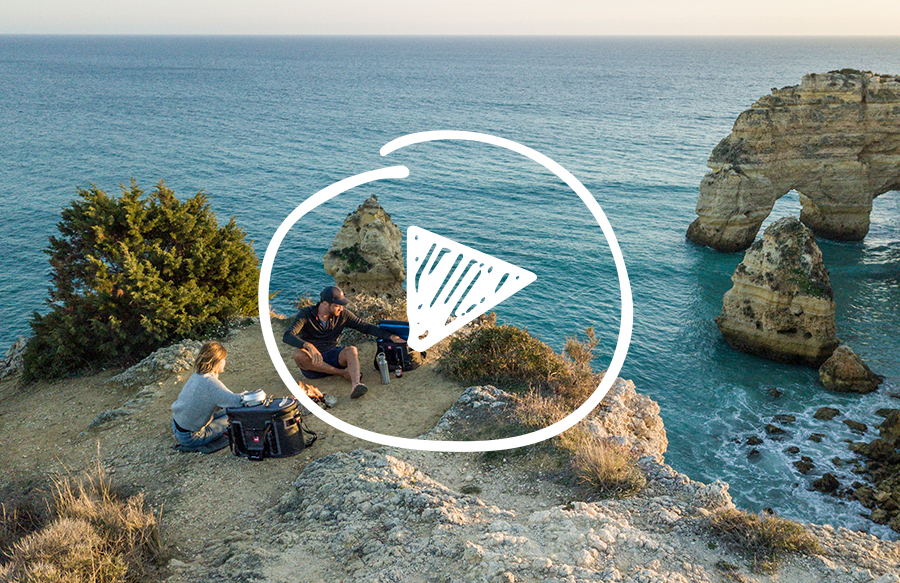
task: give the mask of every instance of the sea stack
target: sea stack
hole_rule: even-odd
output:
[[[711,171],[702,179],[696,210],[698,217],[688,228],[687,237],[693,242],[726,252],[740,251],[749,247],[777,199],[794,189],[798,192],[801,206],[800,220],[821,237],[837,240],[860,240],[868,233],[870,213],[874,198],[888,191],[900,189],[900,77],[845,69],[822,74],[806,74],[799,85],[776,89],[760,99],[738,117],[731,133],[714,148],[707,163]]]
[[[820,380],[824,386],[830,390],[841,392],[869,393],[875,390],[883,380],[882,376],[875,374],[871,370],[853,350],[843,345],[838,347],[819,369]]]
[[[753,244],[735,270],[732,279],[734,286],[724,295],[722,312],[715,320],[726,340],[733,348],[782,362],[798,363],[819,368],[838,346],[835,322],[835,306],[828,274],[812,232],[795,218],[784,217],[767,228],[762,239]]]
[[[373,195],[363,202],[354,213],[349,213],[333,241],[332,247],[323,258],[324,269],[345,292],[352,294],[365,293],[375,295],[399,296],[403,294],[402,285],[406,277],[402,248],[402,231],[392,221],[390,216],[379,204],[377,198]]]

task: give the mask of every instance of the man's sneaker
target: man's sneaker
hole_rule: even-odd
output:
[[[353,389],[351,393],[351,399],[356,399],[363,396],[367,393],[368,389],[366,385],[360,383],[356,385]]]

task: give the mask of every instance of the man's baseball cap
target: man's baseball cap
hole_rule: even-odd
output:
[[[345,296],[342,290],[336,286],[331,286],[324,288],[320,295],[321,299],[326,302],[341,305],[346,305],[350,302]]]

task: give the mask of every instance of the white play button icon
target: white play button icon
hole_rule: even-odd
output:
[[[418,351],[426,350],[536,280],[534,273],[416,226],[407,228],[407,316],[410,324],[409,347]]]

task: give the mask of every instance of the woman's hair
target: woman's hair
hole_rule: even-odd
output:
[[[227,355],[227,351],[222,344],[216,341],[212,341],[202,344],[195,366],[198,373],[203,374],[209,373],[213,371],[221,361],[225,359]]]

